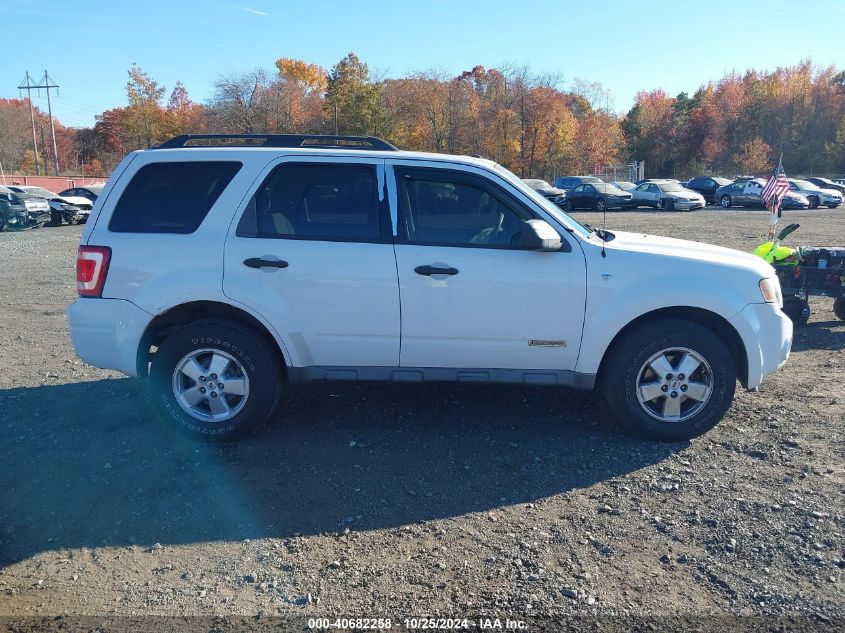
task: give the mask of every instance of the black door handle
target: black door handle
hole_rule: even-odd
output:
[[[456,275],[459,273],[458,269],[450,267],[445,268],[435,267],[427,265],[419,266],[414,269],[417,274],[428,276],[441,274],[446,275]]]
[[[271,260],[254,257],[253,258],[249,258],[243,261],[244,265],[251,268],[271,267],[280,268],[286,268],[290,264],[283,260]]]

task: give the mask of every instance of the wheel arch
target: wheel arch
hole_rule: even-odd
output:
[[[266,341],[282,364],[282,370],[286,379],[289,360],[283,346],[270,330],[260,319],[241,308],[219,301],[200,300],[178,304],[156,315],[147,326],[138,346],[136,361],[138,378],[146,378],[149,373],[149,364],[154,354],[152,348],[157,347],[169,334],[182,325],[202,319],[221,319],[239,322],[257,331]]]
[[[647,322],[659,318],[676,318],[694,322],[707,328],[722,340],[734,361],[737,375],[742,385],[746,387],[748,379],[748,363],[743,341],[736,329],[722,316],[714,312],[701,308],[685,306],[673,306],[656,309],[641,315],[631,321],[618,331],[604,351],[597,375],[596,384],[601,387],[607,362],[616,346],[634,329]]]

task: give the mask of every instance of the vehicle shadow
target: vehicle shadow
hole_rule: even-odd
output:
[[[845,348],[845,333],[842,328],[845,323],[839,320],[819,321],[811,320],[807,323],[794,326],[792,351],[802,351],[823,349],[830,350],[839,350]]]
[[[0,390],[0,567],[42,551],[66,548],[187,543],[375,529],[456,516],[537,499],[585,487],[650,465],[685,447],[686,443],[660,444],[627,437],[606,421],[608,413],[600,397],[561,389],[495,385],[319,384],[300,386],[284,395],[283,418],[256,436],[225,445],[198,443],[169,430],[151,411],[143,383],[127,379]]]

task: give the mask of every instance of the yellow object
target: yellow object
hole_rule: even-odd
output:
[[[759,245],[759,246],[754,249],[753,254],[759,256],[769,263],[775,262],[779,262],[788,258],[795,254],[795,250],[785,246],[779,246],[772,248],[773,242],[769,241]]]

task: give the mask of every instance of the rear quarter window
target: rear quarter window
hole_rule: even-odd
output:
[[[109,230],[114,232],[187,234],[196,231],[218,198],[242,166],[241,162],[229,161],[194,161],[190,162],[165,162],[148,164],[137,171],[122,194],[115,208],[109,223]]]

